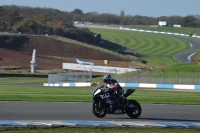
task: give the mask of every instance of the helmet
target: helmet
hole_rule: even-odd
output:
[[[111,75],[110,74],[106,74],[103,78],[104,83],[106,83],[112,79]]]

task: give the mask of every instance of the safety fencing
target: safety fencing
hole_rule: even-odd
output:
[[[179,72],[178,70],[174,71],[166,71],[162,69],[163,70],[157,70],[153,71],[150,69],[149,71],[143,72],[138,71],[137,73],[131,73],[131,72],[124,74],[120,76],[116,74],[115,77],[119,82],[130,83],[142,83],[159,84],[181,84],[196,85],[200,84],[200,72],[197,72],[192,70],[188,72]]]
[[[140,83],[159,84],[177,84],[196,85],[200,84],[200,72],[198,72],[191,70],[190,72],[186,72],[172,71],[158,70],[152,71],[150,68],[149,71],[143,71],[139,70],[134,72],[127,72],[123,74],[117,74],[117,72],[111,76],[119,81],[117,82],[126,83]],[[48,83],[75,83],[92,82],[92,79],[94,76],[92,71],[68,71],[64,72],[59,72],[49,73],[48,76]]]
[[[179,72],[178,70],[173,72],[173,71],[168,72],[163,70],[153,71],[150,69],[149,71],[141,72],[139,70],[135,72],[129,72],[122,74],[116,74],[118,73],[112,74],[113,78],[117,79],[120,84],[122,87],[143,88],[154,88],[173,89],[183,89],[196,90],[200,90],[200,72],[196,72],[192,70],[191,72]],[[57,73],[50,73],[48,76],[48,83],[44,83],[43,85],[45,86],[64,87],[78,87],[91,86],[93,85],[92,80],[93,74],[92,76],[92,71],[67,71],[69,72]]]
[[[62,83],[77,82],[91,82],[92,80],[92,72],[90,71],[67,71],[63,72],[49,73],[48,76],[48,83]]]

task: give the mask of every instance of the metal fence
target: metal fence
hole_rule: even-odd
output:
[[[196,85],[200,84],[200,72],[190,71],[192,72],[180,72],[176,71],[174,72],[166,72],[163,70],[159,71],[150,71],[142,72],[138,71],[134,72],[130,72],[123,74],[117,74],[117,72],[112,76],[119,81],[117,82],[128,83],[142,83],[161,84],[185,84],[192,85],[196,84]],[[92,82],[93,72],[91,71],[68,71],[64,72],[50,73],[48,75],[48,82],[51,83],[55,83],[82,82]]]
[[[63,83],[67,82],[65,83],[72,82],[92,82],[92,71],[66,71],[68,72],[64,72],[50,73],[48,75],[48,83]]]
[[[190,71],[192,72],[180,72],[176,71],[172,72],[166,72],[163,70],[159,71],[157,71],[155,72],[149,71],[141,73],[138,72],[138,73],[134,75],[134,76],[129,73],[126,74],[126,75],[119,77],[121,76],[116,76],[116,80],[117,78],[119,82],[130,83],[145,83],[162,84],[187,84],[191,85],[196,84],[200,84],[200,72]]]

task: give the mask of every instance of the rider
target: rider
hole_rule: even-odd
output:
[[[105,86],[111,90],[112,91],[117,91],[117,94],[124,105],[128,104],[127,103],[127,101],[124,95],[123,96],[124,91],[118,82],[117,80],[116,82],[116,80],[112,78],[110,74],[106,74],[105,76],[104,74],[103,80],[105,84]],[[111,109],[112,107],[113,102],[110,101]]]

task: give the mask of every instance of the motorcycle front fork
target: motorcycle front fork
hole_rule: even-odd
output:
[[[99,100],[98,107],[102,109],[103,108],[105,108],[105,102],[101,100]]]

